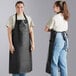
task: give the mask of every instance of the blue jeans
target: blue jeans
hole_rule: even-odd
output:
[[[58,76],[58,71],[60,71],[60,76],[68,76],[67,71],[67,60],[66,55],[67,57],[67,52],[65,46],[66,48],[65,44],[66,46],[65,40],[63,38],[62,33],[57,33],[56,36],[54,44],[53,57],[51,63],[51,76]]]
[[[25,74],[23,73],[19,74],[14,74],[11,76],[25,76]]]

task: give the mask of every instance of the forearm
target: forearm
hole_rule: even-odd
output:
[[[48,32],[52,31],[46,26],[45,25],[44,31]]]
[[[34,39],[34,32],[32,28],[31,27],[30,35],[31,43],[34,44],[35,44]]]

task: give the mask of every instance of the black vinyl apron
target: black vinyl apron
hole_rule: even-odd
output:
[[[17,20],[17,14],[15,14],[16,20],[14,29],[12,31],[12,39],[15,50],[14,54],[11,54],[10,52],[9,57],[9,73],[17,74],[18,73],[23,73],[30,72],[32,69],[32,61],[31,48],[30,39],[29,30],[29,26],[28,21],[25,15],[24,14],[25,20]]]
[[[46,67],[46,71],[47,73],[51,73],[51,68],[50,70],[51,65],[51,61],[53,53],[53,48],[56,35],[56,32],[52,30],[51,30],[49,43],[49,47],[48,51],[49,49],[48,53],[48,57]]]

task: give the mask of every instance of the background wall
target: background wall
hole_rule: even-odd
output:
[[[24,0],[25,6],[25,12],[26,14],[31,16],[34,22],[35,26],[34,30],[35,34],[35,44],[36,48],[34,52],[32,53],[33,57],[32,56],[33,60],[33,71],[27,74],[27,76],[50,76],[49,74],[45,73],[46,64],[48,51],[49,37],[49,33],[44,32],[44,27],[46,23],[49,19],[49,18],[53,16],[53,14],[54,14],[52,9],[53,5],[53,4],[55,0]],[[0,3],[0,76],[12,76],[10,75],[9,75],[8,70],[9,58],[8,43],[7,30],[5,24],[6,26],[9,16],[15,13],[15,6],[14,8],[15,2],[18,0],[10,0],[4,1],[6,0],[1,0]],[[75,34],[75,30],[76,26],[74,25],[76,24],[75,17],[76,19],[75,13],[76,15],[75,8],[74,10],[76,3],[75,5],[76,1],[74,0],[67,0],[67,2],[69,6],[71,17],[69,23],[69,32],[68,30],[69,35],[70,49],[71,51],[68,52],[68,64],[69,76],[75,76],[75,74],[76,70],[75,72],[76,67],[75,66],[76,62],[75,57],[76,57],[75,53],[76,53],[75,49],[76,49],[75,45],[75,41],[76,37]]]

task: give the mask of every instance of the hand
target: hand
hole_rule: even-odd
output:
[[[31,50],[35,51],[33,50],[35,50],[35,45],[33,44],[31,44]]]
[[[14,46],[12,44],[9,48],[11,49],[9,49],[11,53],[12,54],[13,54],[15,50]]]
[[[44,31],[47,32],[48,32],[48,28],[49,27],[45,26]]]

